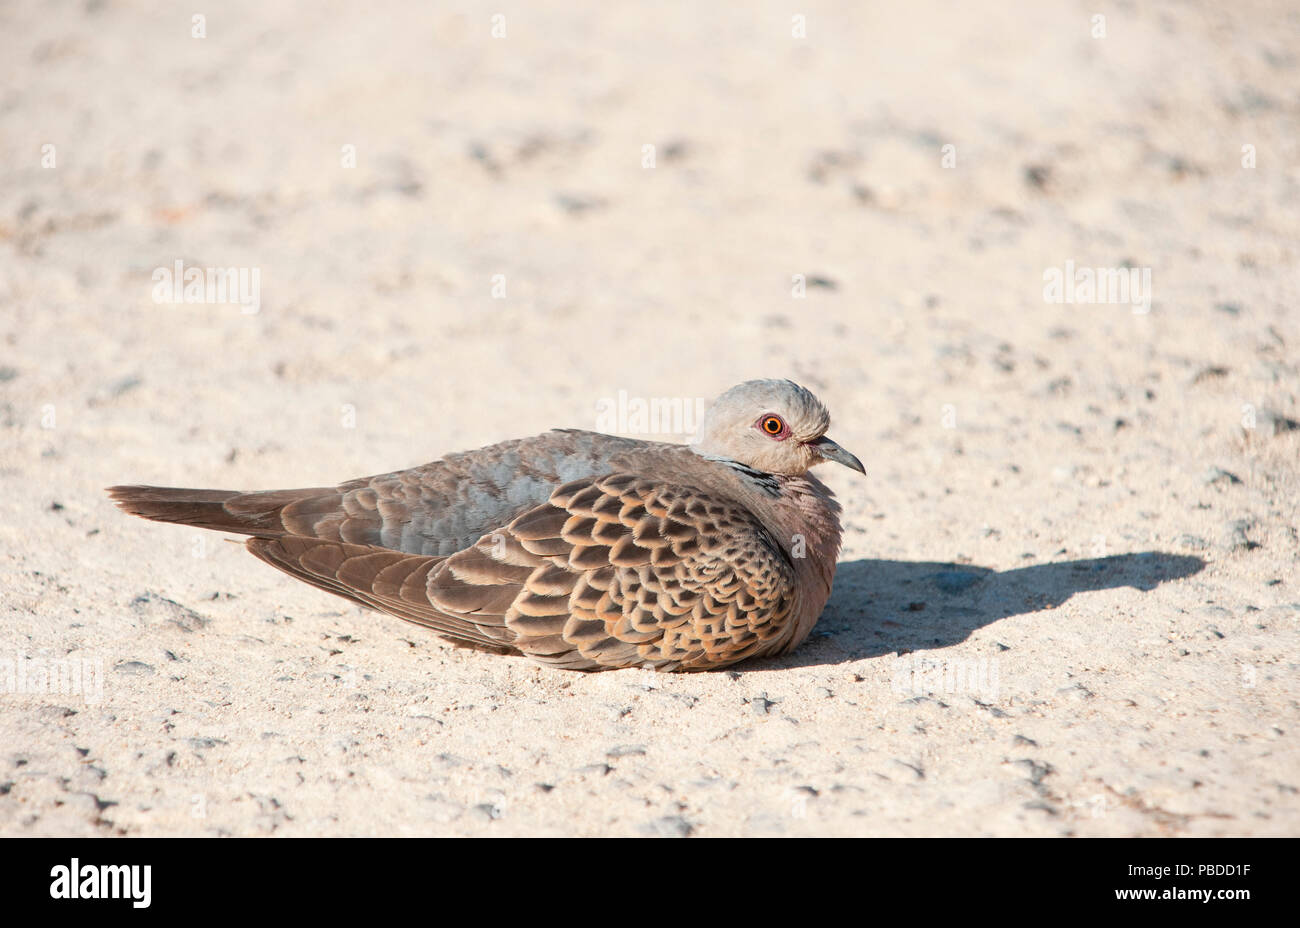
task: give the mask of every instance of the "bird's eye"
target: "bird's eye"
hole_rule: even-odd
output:
[[[765,415],[760,419],[758,424],[760,429],[770,437],[777,438],[783,437],[788,431],[786,424],[782,418],[776,415]]]

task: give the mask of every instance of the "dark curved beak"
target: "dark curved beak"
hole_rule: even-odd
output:
[[[857,457],[828,437],[824,436],[808,443],[824,460],[836,462],[865,475],[865,467]]]

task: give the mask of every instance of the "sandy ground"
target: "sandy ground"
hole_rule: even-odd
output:
[[[1300,381],[1300,12],[1291,2],[760,4],[720,12],[688,1],[614,13],[605,4],[207,3],[204,38],[192,37],[194,6],[86,0],[5,4],[0,14],[0,827],[5,835],[866,835],[1297,835]],[[604,399],[705,398],[751,376],[791,376],[817,391],[834,412],[833,435],[867,463],[866,479],[839,467],[823,475],[844,501],[846,533],[835,593],[812,639],[791,657],[705,675],[571,674],[445,646],[425,631],[290,581],[220,537],[123,517],[101,491],[121,481],[246,489],[327,484],[554,427],[594,428]],[[155,268],[256,268],[261,305],[154,302]],[[1045,301],[1045,273],[1072,267],[1150,269],[1151,305]]]

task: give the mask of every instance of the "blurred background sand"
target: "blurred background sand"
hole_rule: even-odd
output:
[[[1297,705],[1300,214],[1300,14],[1293,3],[911,3],[663,4],[615,11],[602,3],[202,4],[205,37],[192,37],[194,5],[83,0],[0,7],[0,770],[0,832],[7,834],[1197,835],[1298,833]],[[101,488],[129,482],[250,489],[327,484],[554,427],[595,428],[602,399],[705,398],[755,376],[792,377],[817,391],[834,412],[833,436],[865,461],[869,474],[825,473],[845,505],[846,536],[836,591],[813,639],[793,656],[711,675],[567,674],[443,646],[424,630],[349,605],[271,571],[222,538],[125,518]],[[1066,264],[1151,269],[1152,308],[1045,303],[1043,273]],[[152,274],[175,263],[259,270],[260,312],[224,305],[154,303]],[[60,659],[102,667],[102,697],[6,688],[3,661],[31,668]]]

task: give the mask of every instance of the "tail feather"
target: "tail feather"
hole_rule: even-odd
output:
[[[213,530],[265,537],[275,537],[287,533],[279,514],[284,505],[320,490],[281,491],[268,493],[246,493],[224,490],[125,485],[110,487],[107,492],[120,509],[130,514],[154,521],[190,525]]]

